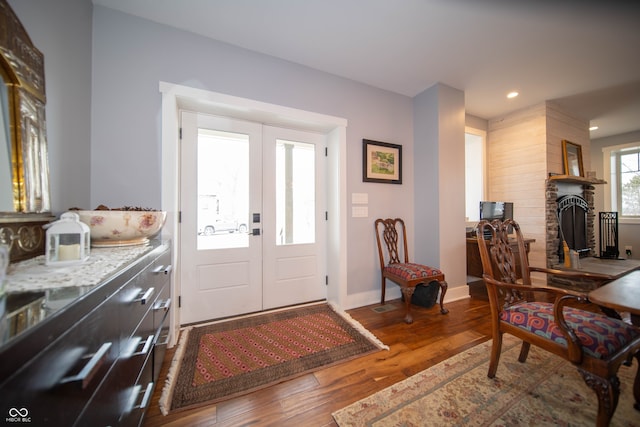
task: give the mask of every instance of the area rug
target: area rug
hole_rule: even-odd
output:
[[[251,392],[315,370],[388,348],[348,315],[327,304],[313,304],[292,309],[282,310],[221,322],[186,328],[181,331],[180,339],[160,400],[161,412],[166,415],[170,412],[213,403]]]
[[[491,341],[485,342],[332,414],[339,427],[358,426],[448,426],[594,426],[597,412],[597,399],[595,394],[584,382],[576,368],[559,357],[532,346],[526,363],[522,364],[517,361],[521,343],[511,336],[505,335],[496,377],[490,380],[487,376]],[[633,367],[622,366],[618,374],[621,384],[621,397],[610,426],[640,426],[640,413],[633,408],[632,382],[639,365],[634,360]]]

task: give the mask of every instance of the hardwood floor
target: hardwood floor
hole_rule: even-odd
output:
[[[437,305],[429,309],[413,306],[414,324],[408,325],[403,322],[404,312],[400,300],[386,302],[395,309],[380,313],[374,311],[380,304],[349,310],[348,313],[390,347],[389,351],[384,350],[329,368],[317,371],[277,385],[243,396],[198,409],[177,412],[164,417],[160,412],[158,403],[168,368],[173,356],[173,348],[167,352],[157,386],[144,422],[144,427],[163,426],[336,426],[330,413],[419,372],[490,338],[489,306],[487,300],[472,298],[445,304],[450,313],[442,316]]]

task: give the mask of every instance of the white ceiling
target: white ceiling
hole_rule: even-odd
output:
[[[548,100],[555,100],[581,118],[590,120],[601,128],[591,133],[593,138],[640,130],[640,2],[574,0],[278,0],[92,0],[97,4],[347,78],[411,97],[439,82],[465,91],[467,113],[486,119],[498,118],[512,111]],[[517,99],[508,100],[505,95],[514,89],[521,93]]]

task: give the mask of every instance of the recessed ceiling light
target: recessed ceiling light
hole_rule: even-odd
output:
[[[509,98],[509,99],[517,97],[520,94],[516,91],[513,91],[507,94],[507,98]]]
[[[589,131],[593,131],[598,129],[600,127],[593,125],[595,126],[591,126],[589,129]]]

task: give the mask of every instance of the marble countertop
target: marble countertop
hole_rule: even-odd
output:
[[[103,248],[92,248],[88,260],[81,264],[66,266],[45,266],[45,256],[39,256],[28,260],[15,263],[10,265],[6,277],[6,292],[10,294],[19,292],[47,290],[81,286],[86,287],[95,286],[103,281],[116,270],[153,249],[151,245],[136,245],[138,246]]]

